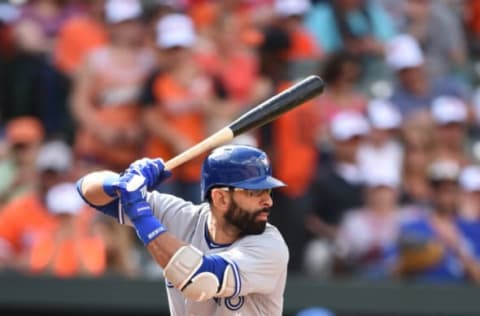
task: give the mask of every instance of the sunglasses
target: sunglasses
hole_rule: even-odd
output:
[[[249,197],[253,197],[257,198],[266,195],[264,194],[272,195],[272,190],[271,188],[265,189],[247,189],[235,187],[224,187],[220,188],[217,188],[224,191],[228,191],[231,192],[236,191],[240,191],[245,192],[245,194]]]

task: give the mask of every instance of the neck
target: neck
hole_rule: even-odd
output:
[[[372,212],[378,215],[385,216],[390,214],[394,212],[392,211],[395,211],[395,208],[390,205],[380,204],[372,204],[370,208]]]
[[[330,91],[331,94],[337,97],[341,97],[344,98],[346,94],[347,95],[350,95],[353,90],[351,84],[349,83],[343,82],[339,82],[334,85],[331,86]]]
[[[228,244],[232,243],[237,240],[239,235],[238,230],[230,224],[227,223],[223,218],[221,219],[217,218],[213,213],[210,213],[207,226],[209,235],[212,241],[218,244]]]

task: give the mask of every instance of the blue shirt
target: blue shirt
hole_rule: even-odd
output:
[[[452,251],[448,249],[445,249],[445,253],[439,262],[431,267],[421,272],[417,273],[414,277],[414,279],[420,281],[439,282],[450,281],[448,282],[465,281],[465,272],[460,261]],[[426,241],[430,240],[431,241],[438,240],[438,236],[431,225],[430,220],[427,216],[423,216],[401,224],[400,235],[414,235]]]
[[[463,100],[468,100],[468,90],[458,82],[450,78],[441,78],[433,82],[430,91],[425,95],[420,96],[410,93],[412,92],[405,90],[402,86],[398,85],[390,99],[390,100],[399,110],[404,118],[419,110],[428,110],[429,112],[432,103],[435,98],[441,96],[452,96],[457,97]]]
[[[480,259],[480,220],[473,220],[473,221],[460,218],[457,221],[457,227],[462,233],[465,237],[468,244],[471,249],[472,253],[474,254],[475,258]]]
[[[359,37],[371,36],[381,42],[384,42],[394,36],[396,32],[392,18],[387,13],[380,5],[366,1],[366,15],[360,10],[352,10],[346,14],[347,23],[353,34]],[[313,7],[305,17],[305,26],[315,38],[318,44],[326,53],[330,53],[341,50],[344,45],[341,32],[339,30],[334,11],[330,4],[324,3]]]

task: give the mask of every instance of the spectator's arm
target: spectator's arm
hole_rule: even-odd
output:
[[[73,78],[73,88],[71,98],[71,110],[74,118],[80,125],[91,131],[95,131],[99,129],[101,125],[96,118],[93,100],[93,94],[95,81],[91,67],[87,59],[80,67],[80,68]]]
[[[480,283],[480,263],[471,255],[460,246],[456,246],[458,247],[453,248],[453,250],[457,255],[464,267],[468,278],[472,281],[476,283]]]

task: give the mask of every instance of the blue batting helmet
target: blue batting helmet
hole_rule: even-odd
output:
[[[201,188],[201,198],[206,200],[209,190],[214,187],[221,186],[235,187],[247,189],[267,189],[285,186],[283,182],[273,177],[270,163],[265,152],[253,147],[244,145],[227,145],[215,149],[205,160],[202,167]]]

